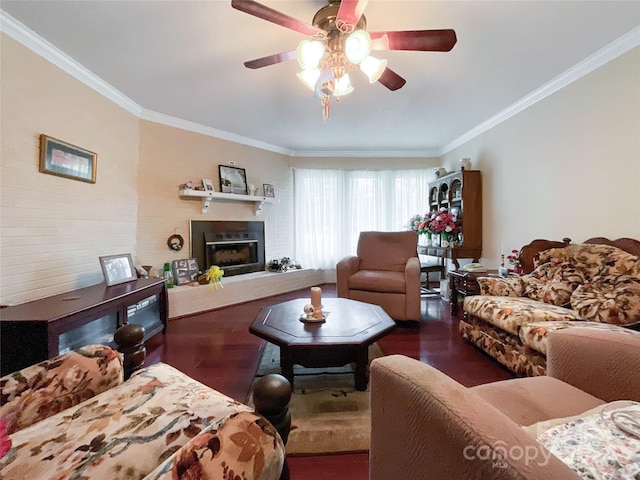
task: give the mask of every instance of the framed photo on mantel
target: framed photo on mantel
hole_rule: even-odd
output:
[[[275,197],[275,193],[273,185],[269,184],[263,184],[263,186],[264,196],[267,197],[273,198]]]
[[[219,165],[219,169],[220,191],[223,193],[229,193],[247,195],[247,188],[246,173],[245,169],[227,166],[225,165]]]
[[[213,192],[214,190],[213,183],[211,179],[202,179],[202,182],[204,191]]]
[[[187,259],[173,260],[172,265],[173,274],[177,285],[186,285],[197,281],[199,269],[197,259],[193,258]]]

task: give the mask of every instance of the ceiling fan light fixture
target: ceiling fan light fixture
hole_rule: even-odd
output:
[[[297,59],[300,66],[303,70],[310,70],[317,69],[321,60],[325,53],[325,47],[322,41],[316,40],[311,40],[305,39],[300,42],[297,48]]]
[[[360,64],[360,68],[363,73],[368,77],[370,83],[374,83],[379,80],[385,69],[386,69],[387,63],[386,59],[381,60],[371,56],[367,56]]]
[[[369,34],[363,30],[356,30],[348,35],[344,44],[344,51],[345,55],[350,62],[354,64],[358,64],[368,57],[371,51],[371,39]]]
[[[345,73],[345,74],[338,78],[335,78],[333,82],[333,88],[332,92],[333,96],[337,97],[341,97],[347,95],[352,92],[354,89],[350,81],[349,75]]]
[[[321,73],[319,67],[314,69],[304,70],[296,75],[306,87],[307,86],[310,90],[315,91],[317,83]]]
[[[429,30],[379,31],[373,33],[373,38],[366,32],[367,22],[363,12],[369,0],[328,0],[328,4],[318,10],[309,24],[289,16],[255,0],[231,0],[232,8],[296,32],[310,36],[299,43],[296,51],[288,51],[245,62],[247,68],[256,69],[295,59],[296,57],[303,72],[297,74],[301,81],[314,92],[314,96],[320,99],[324,121],[329,117],[330,97],[345,96],[353,91],[347,71],[361,70],[371,83],[378,82],[392,92],[405,86],[406,80],[387,67],[387,62],[370,56],[371,50],[397,50],[449,52],[457,42],[456,32],[451,29]]]

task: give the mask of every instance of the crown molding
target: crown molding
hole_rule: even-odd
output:
[[[440,157],[496,126],[632,49],[640,46],[640,27],[635,28],[555,78],[441,148],[436,150],[407,150],[374,151],[358,150],[334,151],[292,150],[171,116],[145,109],[118,90],[44,39],[0,8],[0,30],[38,55],[44,58],[70,75],[139,118],[177,128],[293,157],[405,157],[409,158],[426,157]]]
[[[294,156],[294,151],[278,146],[270,144],[229,132],[182,119],[146,109],[142,109],[140,116],[141,119],[205,135],[230,141],[248,146],[289,156]]]
[[[118,90],[41,37],[17,20],[2,10],[0,10],[0,30],[38,55],[44,58],[62,70],[132,114],[139,116],[142,110],[140,106]]]
[[[439,151],[438,156],[442,156],[505,121],[586,75],[599,68],[623,54],[640,45],[640,26],[636,28],[596,52],[539,88],[522,98],[513,104],[446,145]]]
[[[317,151],[295,150],[291,156],[296,157],[341,157],[350,158],[354,157],[371,158],[395,158],[399,157],[412,158],[417,158],[440,157],[439,150],[388,150],[390,151],[380,150],[373,151],[365,150],[346,150],[342,151],[336,150],[335,151],[321,150]]]

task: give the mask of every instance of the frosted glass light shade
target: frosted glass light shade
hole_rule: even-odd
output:
[[[371,50],[371,41],[370,36],[365,30],[355,30],[346,38],[345,43],[344,52],[347,58],[351,63],[358,64],[370,54]]]
[[[380,60],[375,58],[371,56],[367,56],[360,64],[360,68],[362,72],[366,74],[370,82],[373,83],[377,81],[381,76],[385,69],[387,65],[386,59]]]
[[[345,74],[338,78],[334,79],[334,84],[333,95],[337,97],[345,96],[350,93],[354,90],[350,82],[349,74]]]
[[[320,75],[320,69],[316,68],[309,70],[305,70],[299,73],[297,73],[297,77],[301,80],[303,84],[307,86],[310,90],[315,91],[316,85]]]
[[[299,44],[297,50],[297,59],[300,66],[303,70],[308,70],[317,69],[325,52],[325,48],[323,43],[317,40],[302,40]]]

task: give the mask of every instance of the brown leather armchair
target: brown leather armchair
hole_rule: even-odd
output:
[[[337,263],[337,297],[347,298],[381,306],[395,321],[420,321],[420,263],[417,253],[417,237],[414,231],[390,232],[360,232],[356,256],[347,256]]]

